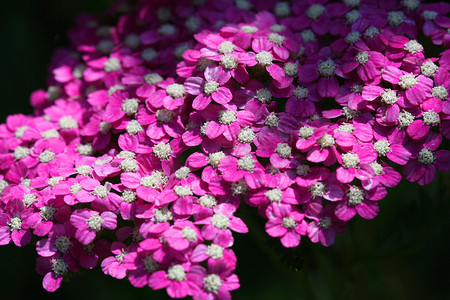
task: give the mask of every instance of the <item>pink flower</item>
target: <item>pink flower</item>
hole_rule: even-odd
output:
[[[95,238],[98,231],[99,231],[103,228],[110,229],[115,229],[117,225],[117,217],[114,213],[107,211],[100,214],[98,212],[87,209],[77,209],[71,214],[70,220],[71,224],[76,228],[75,237],[84,245],[91,243]]]

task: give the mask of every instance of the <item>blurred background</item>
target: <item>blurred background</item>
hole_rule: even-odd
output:
[[[236,236],[234,248],[238,258],[237,272],[242,287],[232,293],[233,299],[393,299],[450,299],[450,174],[439,174],[433,183],[425,187],[406,182],[391,190],[388,197],[380,201],[381,212],[376,219],[369,221],[358,218],[353,220],[345,234],[338,236],[335,245],[328,248],[310,243],[305,238],[297,250],[285,250],[278,240],[268,237],[263,230],[264,222],[257,217],[253,209],[245,209],[239,214],[249,226],[250,233]],[[20,1],[3,1],[0,15],[0,122],[4,123],[7,115],[18,113],[32,113],[28,98],[32,91],[46,87],[47,67],[54,49],[69,45],[64,33],[74,24],[75,16],[83,12],[100,12],[108,7],[112,0],[39,0],[24,0]],[[34,271],[36,253],[32,245],[22,248],[9,245],[0,247],[0,299],[121,299],[169,299],[164,291],[153,291],[148,288],[136,289],[125,280],[120,281],[104,275],[100,269],[83,272],[74,277],[54,293],[47,293],[41,286],[42,277]]]

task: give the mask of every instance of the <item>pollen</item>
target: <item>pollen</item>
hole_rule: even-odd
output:
[[[433,96],[442,100],[446,100],[448,96],[448,90],[442,85],[438,86],[433,87],[431,92]]]
[[[363,189],[356,187],[351,187],[347,190],[346,195],[347,193],[348,203],[350,205],[357,205],[362,203],[365,197],[365,193]]]
[[[214,214],[212,218],[211,217],[211,222],[212,226],[213,226],[222,230],[222,231],[226,230],[229,226],[230,224],[230,220],[226,215],[222,214]]]
[[[329,134],[324,134],[317,142],[321,149],[326,148],[328,148],[334,145],[335,144],[335,140],[333,136]]]
[[[121,197],[122,201],[130,204],[131,203],[135,202],[137,199],[136,193],[133,190],[127,189],[123,191]]]
[[[217,201],[215,197],[213,195],[209,194],[206,194],[202,196],[197,200],[199,200],[199,204],[204,207],[213,207],[217,205]]]
[[[161,160],[169,160],[171,153],[172,155],[173,150],[170,145],[169,143],[168,143],[161,142],[156,145],[152,147],[153,151],[154,154]]]
[[[255,161],[250,154],[248,154],[238,160],[237,163],[239,169],[247,171],[251,173],[253,173],[255,166]]]
[[[88,165],[81,165],[77,167],[76,166],[75,170],[77,173],[81,175],[86,176],[90,175],[91,171],[92,171],[92,167]]]
[[[316,37],[313,31],[309,29],[308,29],[301,31],[301,36],[304,42],[307,43],[311,42],[316,40]]]
[[[284,217],[282,220],[282,226],[287,229],[289,230],[294,228],[298,226],[298,225],[294,219],[293,217]]]
[[[139,168],[136,160],[131,158],[127,158],[124,160],[120,162],[119,168],[126,172],[134,172],[138,171]]]
[[[194,242],[197,241],[197,235],[196,231],[188,226],[185,226],[181,231],[183,238],[184,238],[190,242]]]
[[[419,163],[426,165],[434,163],[435,159],[433,152],[428,148],[424,148],[419,152],[418,159]]]
[[[355,129],[353,125],[351,124],[340,124],[342,125],[338,125],[340,126],[333,131],[336,132],[340,132],[338,131],[352,133]]]
[[[113,125],[109,122],[101,121],[99,125],[99,129],[100,133],[105,134],[109,132],[112,126]]]
[[[136,34],[130,34],[126,36],[124,42],[125,46],[130,48],[135,49],[139,47],[141,43],[139,36]]]
[[[237,138],[239,142],[243,143],[248,144],[252,143],[255,138],[256,140],[256,136],[252,129],[248,127],[244,127],[246,128],[242,128]]]
[[[68,266],[64,260],[64,259],[60,257],[58,258],[52,258],[52,266],[51,266],[53,273],[57,276],[62,276],[66,273],[68,272]]]
[[[327,193],[326,185],[319,181],[309,186],[308,189],[311,194],[313,198],[320,197],[321,197]]]
[[[175,83],[173,83],[166,88],[166,91],[167,95],[168,95],[174,99],[181,98],[185,97],[186,93],[186,91],[184,85]]]
[[[142,262],[146,271],[149,273],[153,273],[157,271],[160,267],[158,263],[149,255],[148,255],[142,259]]]
[[[137,120],[131,120],[126,126],[126,130],[129,134],[134,135],[138,134],[138,133],[143,131],[144,130]]]
[[[357,154],[352,152],[350,152],[342,154],[342,166],[347,169],[350,168],[357,168],[359,164],[360,160]]]
[[[177,32],[177,30],[175,26],[171,24],[162,24],[158,29],[158,34],[164,36],[174,36]]]
[[[149,73],[151,74],[147,74],[144,78],[145,82],[149,85],[155,85],[160,82],[164,80],[163,79],[158,73]]]
[[[182,44],[177,46],[173,52],[176,57],[180,60],[183,58],[183,54],[184,54],[186,50],[190,49],[190,45],[188,43],[184,43]]]
[[[283,193],[278,187],[273,189],[272,189],[266,192],[265,191],[265,196],[272,202],[276,202],[280,203],[282,200]]]
[[[40,208],[40,212],[39,214],[43,220],[48,221],[52,219],[57,210],[57,209],[50,205],[51,206],[44,206]]]
[[[69,116],[65,116],[61,118],[60,117],[58,124],[61,129],[74,129],[78,128],[78,123],[73,117]]]
[[[422,52],[423,50],[423,46],[415,40],[414,39],[404,44],[404,50],[408,51],[409,53],[414,54],[418,52]]]
[[[320,16],[324,14],[326,10],[324,6],[320,4],[313,4],[307,9],[306,14],[309,18],[315,21],[317,21],[320,17]]]
[[[22,220],[18,217],[14,217],[10,219],[10,220],[7,224],[10,229],[10,232],[13,232],[15,230],[20,231],[22,228]]]
[[[311,170],[310,166],[302,164],[301,164],[296,167],[296,174],[299,176],[306,176],[309,172],[310,174]]]
[[[64,254],[68,252],[70,247],[72,246],[72,243],[70,239],[67,235],[63,235],[65,236],[58,236],[55,240],[55,246],[57,250]]]
[[[287,28],[283,25],[279,24],[274,24],[270,26],[270,31],[275,32],[282,32]]]
[[[306,140],[314,134],[315,128],[306,125],[299,128],[299,131],[298,136]],[[334,145],[334,142],[333,143]]]
[[[359,62],[362,65],[364,65],[369,61],[370,57],[369,53],[366,51],[361,51],[360,53],[359,51],[355,57],[355,61]]]
[[[89,229],[96,231],[100,231],[103,223],[104,223],[104,220],[100,215],[96,214],[92,214],[92,216],[86,220],[87,224]]]
[[[278,143],[276,148],[275,150],[276,154],[277,152],[281,158],[285,158],[285,159],[290,157],[292,153],[292,148],[286,143]]]
[[[175,186],[174,189],[174,193],[178,196],[182,198],[193,195],[193,191],[188,187],[182,186]]]
[[[235,3],[235,4],[238,9],[247,11],[251,9],[252,4],[247,0],[236,0]]]
[[[221,151],[218,152],[210,153],[208,156],[207,160],[210,165],[214,168],[217,168],[218,166],[218,164],[221,159],[226,157],[226,155]]]
[[[297,86],[292,92],[293,95],[298,99],[306,99],[309,94],[309,90],[307,88],[299,86]]]
[[[249,193],[250,192],[250,188],[249,187],[243,178],[235,182],[233,182],[230,187],[233,196],[241,195],[245,195]]]
[[[224,256],[223,255],[224,248],[220,246],[215,244],[210,244],[212,245],[208,245],[207,249],[205,251],[206,254],[210,257],[214,259],[218,259]]]
[[[397,95],[395,91],[390,89],[386,89],[386,90],[382,92],[381,97],[381,101],[386,104],[388,105],[392,105],[396,103],[398,99]]]
[[[439,114],[433,111],[433,110],[429,110],[423,113],[423,123],[426,125],[434,126],[439,124],[440,121]]]
[[[231,70],[236,68],[238,64],[238,60],[233,56],[228,54],[226,54],[221,57],[221,63],[222,67],[226,70]]]
[[[26,130],[30,128],[27,126],[19,126],[21,127],[17,127],[14,133],[15,137],[18,138],[18,139],[23,137]]]
[[[397,116],[398,126],[401,128],[406,128],[414,121],[414,117],[410,112],[402,110],[399,114],[398,118]]]
[[[32,194],[26,194],[24,195],[22,200],[23,204],[27,207],[30,207],[33,203],[37,201],[37,197],[35,193],[30,193]]]
[[[258,102],[264,103],[268,103],[270,102],[272,98],[272,94],[267,88],[263,88],[256,91],[256,95],[254,96],[260,101]]]
[[[361,13],[357,10],[354,9],[346,13],[345,18],[346,16],[346,21],[348,24],[352,24],[358,19],[362,17]]]
[[[371,162],[370,165],[374,171],[375,175],[380,175],[384,174],[383,167],[382,165],[375,161],[373,162]]]
[[[155,209],[153,211],[156,224],[157,223],[162,223],[170,221],[173,219],[173,215],[171,211],[166,207],[161,207],[163,208]]]
[[[219,275],[215,274],[209,274],[203,278],[204,290],[210,293],[217,294],[218,294],[219,291],[222,285],[222,280],[221,280]]]
[[[360,0],[344,0],[344,4],[347,6],[356,7],[360,5]]]
[[[209,81],[207,81],[203,87],[203,91],[206,95],[210,95],[215,92],[217,92],[220,85],[219,83],[213,80]]]
[[[47,149],[40,153],[39,157],[39,161],[42,163],[47,163],[55,159],[56,156],[54,152],[50,150]]]
[[[418,0],[403,0],[403,4],[404,8],[408,10],[409,11],[416,10],[420,5],[420,1]]]
[[[72,185],[69,189],[71,193],[71,194],[75,196],[79,191],[83,190],[83,187],[78,183],[76,183]]]
[[[381,33],[379,29],[373,26],[368,27],[364,33],[364,36],[367,38],[372,38],[380,34]]]
[[[191,16],[186,20],[185,24],[186,28],[192,33],[194,33],[198,31],[201,26],[201,19],[195,16]]]
[[[271,53],[266,51],[262,51],[257,54],[256,54],[255,58],[259,63],[260,65],[264,66],[268,66],[272,65],[273,59],[273,57]]]
[[[352,31],[345,37],[345,41],[350,44],[353,44],[361,39],[361,33],[357,31]]]
[[[278,126],[280,122],[280,118],[274,113],[272,112],[266,117],[265,122],[264,124],[271,128],[276,127]]]
[[[237,120],[236,112],[232,110],[221,110],[219,113],[218,119],[220,124],[230,125],[231,124]]]
[[[121,63],[119,59],[114,57],[110,57],[104,64],[104,71],[108,73],[117,71],[121,69]]]
[[[387,19],[390,26],[395,27],[396,27],[404,23],[406,19],[406,18],[403,12],[401,11],[389,11],[388,14]]]
[[[86,144],[81,144],[77,146],[77,152],[84,156],[88,156],[93,154],[94,153],[94,149],[92,145],[93,144],[88,143]]]
[[[283,67],[284,72],[287,77],[293,77],[297,76],[298,70],[298,64],[294,63],[286,63]]]
[[[120,90],[124,90],[125,88],[124,86],[120,84],[118,84],[111,86],[108,90],[108,96],[110,96],[116,92],[116,91]]]
[[[245,25],[239,28],[241,29],[241,30],[247,34],[253,34],[257,32],[258,30],[258,28],[254,26],[249,25]]]
[[[377,153],[381,156],[385,156],[388,153],[392,151],[390,147],[390,144],[388,140],[384,139],[380,139],[374,143],[374,148]]]
[[[145,48],[141,53],[141,58],[148,62],[153,60],[159,56],[159,53],[153,48]]]
[[[334,72],[337,67],[337,66],[332,59],[328,59],[325,61],[320,62],[318,66],[317,71],[321,76],[329,78],[330,77],[334,75]]]
[[[406,74],[401,76],[400,77],[399,85],[404,89],[410,89],[414,87],[417,83],[417,79],[411,72],[410,74]]]
[[[269,41],[274,43],[279,46],[283,45],[282,44],[286,39],[287,38],[277,33],[269,33],[267,36]]]
[[[423,18],[427,21],[432,21],[436,19],[438,15],[438,12],[434,11],[426,10],[422,12],[422,14]]]
[[[2,179],[0,179],[0,194],[9,184],[6,180]]]
[[[218,52],[222,54],[229,54],[233,52],[236,48],[236,46],[230,41],[223,41],[218,47]]]
[[[95,188],[91,193],[92,195],[96,196],[101,199],[107,197],[109,195],[109,191],[108,190],[105,186],[101,185],[96,187]]]
[[[180,167],[175,173],[176,178],[179,179],[183,179],[188,177],[191,172],[191,169],[189,167],[183,166],[184,167]]]
[[[176,114],[172,111],[167,109],[160,109],[156,111],[155,116],[157,120],[160,124],[171,123]]]
[[[129,116],[131,116],[135,114],[138,110],[139,102],[139,100],[134,98],[132,99],[125,99],[122,104],[121,109],[124,112]]]
[[[14,155],[15,160],[19,160],[23,158],[25,158],[29,155],[30,151],[30,149],[26,147],[18,146],[14,151],[13,157]]]
[[[135,158],[135,153],[131,151],[123,150],[118,154],[117,153],[116,158],[123,159],[131,159]]]

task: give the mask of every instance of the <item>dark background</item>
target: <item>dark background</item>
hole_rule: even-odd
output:
[[[286,250],[280,246],[279,240],[268,237],[263,231],[264,225],[252,209],[246,209],[239,214],[248,224],[250,232],[244,235],[237,235],[234,248],[238,258],[237,273],[243,286],[232,294],[234,299],[397,299],[450,299],[450,174],[439,174],[433,183],[425,187],[406,182],[391,190],[388,197],[380,201],[381,212],[375,220],[369,221],[358,218],[352,221],[346,233],[338,237],[335,245],[329,248],[309,243],[305,237],[298,249]],[[59,0],[2,1],[0,18],[0,123],[4,122],[7,115],[17,113],[32,113],[28,98],[32,91],[46,87],[47,67],[54,49],[69,45],[64,33],[74,24],[75,16],[82,12],[99,12],[105,9],[112,0]],[[35,250],[31,244],[23,249],[10,245],[0,247],[0,299],[144,299],[168,299],[164,291],[153,291],[148,288],[136,289],[125,280],[120,281],[106,276],[98,269],[78,274],[54,293],[47,293],[41,286],[42,277],[34,272]]]

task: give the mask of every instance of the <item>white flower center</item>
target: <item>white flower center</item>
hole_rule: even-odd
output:
[[[217,259],[223,257],[223,252],[224,248],[220,246],[215,244],[211,244],[210,246],[209,244],[205,252],[207,255],[214,259]]]
[[[39,161],[42,163],[47,163],[55,159],[55,153],[52,151],[47,149],[40,153],[39,157]]]
[[[154,170],[150,176],[141,177],[140,184],[141,185],[147,188],[153,188],[155,189],[160,188],[161,184],[163,186],[167,183],[168,179],[168,178],[163,172]]]
[[[275,150],[276,154],[277,152],[281,158],[285,158],[285,159],[290,157],[292,153],[292,148],[286,143],[278,143],[276,148]]]
[[[66,116],[61,118],[60,119],[58,123],[58,124],[61,129],[74,129],[78,128],[78,123],[73,117],[69,116]]]
[[[153,211],[156,224],[157,223],[161,223],[170,221],[173,219],[173,215],[171,211],[166,207],[161,207],[163,208],[155,209]]]
[[[250,9],[252,5],[248,0],[236,0],[235,3],[235,4],[238,9],[247,11],[250,10]]]
[[[183,58],[183,54],[184,54],[186,50],[190,49],[190,45],[186,43],[183,43],[175,48],[174,52],[173,52],[176,57],[180,60]]]
[[[237,163],[239,169],[247,171],[251,173],[253,173],[255,166],[255,161],[250,154],[248,154],[238,160]]]
[[[14,217],[10,219],[10,220],[7,224],[9,227],[11,232],[15,230],[19,231],[20,230],[22,229],[22,220],[18,217]]]
[[[230,41],[223,41],[218,47],[218,52],[222,54],[228,54],[233,52],[236,48],[236,46]]]
[[[442,100],[446,100],[448,95],[448,90],[442,85],[434,87],[433,86],[431,93],[432,91],[432,96],[433,96]]]
[[[414,120],[414,116],[409,112],[404,110],[400,112],[398,118],[397,116],[398,126],[401,128],[405,128],[409,126]]]
[[[40,208],[40,215],[43,220],[48,221],[52,219],[57,210],[57,209],[50,205],[51,206],[44,206]]]
[[[53,273],[57,276],[62,276],[66,273],[68,272],[68,266],[63,259],[64,258],[58,257],[60,258],[52,258],[52,266],[51,266]]]
[[[122,151],[118,154],[117,153],[116,158],[123,159],[131,159],[135,158],[135,153],[131,151],[124,150]]]
[[[311,172],[310,166],[302,164],[296,167],[296,174],[300,176],[305,176],[310,172]]]
[[[109,39],[103,39],[105,40],[101,40],[96,46],[96,49],[101,52],[105,53],[105,54],[110,52],[114,47],[114,42]]]
[[[353,168],[357,168],[359,164],[360,160],[357,154],[352,152],[350,152],[342,154],[342,162],[343,160],[342,166],[347,169],[353,167]]]
[[[199,199],[199,204],[204,207],[214,207],[216,204],[217,206],[217,201],[215,197],[214,196],[210,194],[208,194],[201,196]]]
[[[283,193],[278,187],[273,189],[272,189],[266,192],[265,191],[265,196],[272,202],[276,202],[280,203],[282,199]]]
[[[154,154],[161,160],[168,160],[173,151],[169,143],[168,143],[161,142],[156,145],[152,147],[153,151]]]
[[[209,95],[215,92],[217,92],[220,85],[219,83],[213,80],[206,82],[204,86],[203,85],[203,90],[206,95]]]
[[[220,124],[230,125],[231,124],[237,120],[236,112],[232,110],[221,110],[219,113],[218,119]]]
[[[355,7],[360,5],[360,0],[344,0],[345,5],[348,6]]]
[[[299,86],[297,86],[292,92],[293,95],[298,99],[306,99],[309,94],[309,90],[307,88]]]
[[[307,140],[310,137],[314,134],[315,128],[314,128],[310,126],[303,126],[299,128],[298,136],[302,138]]]
[[[123,191],[121,197],[122,201],[127,203],[131,203],[137,200],[136,199],[136,194],[133,190],[127,189]]]
[[[239,195],[243,195],[247,194],[250,190],[249,186],[247,184],[244,179],[240,179],[239,181],[235,182],[232,183],[230,187],[233,196]]]
[[[159,55],[159,53],[153,48],[145,48],[141,53],[141,58],[145,60],[146,61],[151,61],[158,57]]]
[[[201,25],[201,21],[198,17],[192,16],[191,16],[186,20],[185,25],[188,30],[193,33],[197,32]]]
[[[286,2],[280,2],[276,3],[274,10],[275,16],[283,18],[288,16],[291,14],[291,10],[289,4]]]
[[[256,98],[262,103],[268,103],[270,102],[272,98],[272,94],[267,88],[263,88],[256,91]]]
[[[26,207],[30,207],[33,203],[37,201],[37,197],[35,193],[30,193],[32,194],[26,194],[24,195],[22,200],[23,202]]]
[[[376,151],[379,155],[384,156],[388,153],[392,151],[390,147],[390,144],[388,140],[384,139],[380,139],[374,143],[374,147]]]
[[[245,25],[240,28],[243,32],[244,32],[248,34],[252,34],[257,32],[258,30],[258,28],[254,26],[249,25]]]
[[[104,71],[108,73],[117,71],[121,69],[121,63],[119,59],[114,57],[110,57],[107,61],[104,62]]]
[[[320,62],[318,66],[317,71],[321,76],[329,78],[330,77],[334,75],[334,72],[337,67],[337,66],[332,59],[328,59],[325,61]]]
[[[438,16],[438,12],[434,11],[425,10],[422,14],[423,18],[427,21],[433,21]]]
[[[25,132],[29,127],[27,126],[19,126],[21,127],[17,127],[14,133],[16,138],[21,138],[23,137]]]
[[[338,125],[340,126],[333,131],[336,132],[340,132],[338,131],[352,133],[355,129],[353,125],[351,124],[340,124],[342,125]]]
[[[347,121],[352,119],[360,115],[360,111],[351,109],[347,106],[346,106],[342,108],[342,113],[345,117],[347,120]]]
[[[271,53],[266,51],[262,51],[257,54],[256,54],[255,58],[259,63],[260,65],[264,66],[268,66],[272,65],[273,59],[273,57]]]
[[[359,62],[361,65],[365,65],[370,58],[370,56],[368,52],[366,51],[361,51],[360,53],[359,51],[355,57],[355,61]]]
[[[373,162],[371,162],[370,165],[373,169],[375,174],[376,175],[380,175],[384,174],[383,170],[383,166],[377,162],[375,161]]]
[[[404,44],[404,50],[408,51],[409,53],[414,54],[418,52],[422,52],[423,50],[423,46],[415,40],[414,39]]]
[[[132,120],[126,124],[126,130],[129,134],[134,135],[138,134],[138,133],[143,131],[144,130],[141,125],[137,120]]]
[[[402,11],[391,11],[387,13],[389,14],[388,15],[387,19],[390,26],[395,27],[400,25],[405,22],[406,17]]]
[[[219,291],[222,285],[222,281],[219,276],[220,275],[214,274],[210,274],[203,278],[204,288],[203,286],[204,290],[210,293],[217,294]]]
[[[149,85],[154,85],[162,81],[163,81],[163,79],[159,74],[155,73],[150,73],[144,77],[145,82]]]
[[[70,238],[66,235],[62,236],[58,236],[55,240],[55,246],[59,252],[60,251],[62,253],[67,253],[72,245]]]
[[[99,125],[99,131],[103,134],[104,134],[108,133],[112,126],[113,125],[109,122],[101,121]]]
[[[187,178],[190,173],[191,173],[191,169],[189,167],[183,166],[184,167],[180,167],[175,173],[176,178],[179,179]]]
[[[141,43],[139,36],[136,34],[130,34],[126,36],[124,42],[125,45],[130,48],[135,49],[139,47]]]
[[[173,83],[166,88],[166,93],[174,99],[185,97],[186,91],[184,85],[175,83]]]
[[[190,242],[194,242],[197,241],[197,234],[195,230],[187,226],[181,230],[181,232],[184,238]]]
[[[271,128],[276,127],[279,125],[280,119],[276,114],[272,112],[266,117],[265,121],[265,125],[266,125]]]
[[[159,264],[149,255],[142,259],[142,262],[146,271],[149,273],[153,273],[157,271],[159,268]]]
[[[323,217],[319,219],[319,228],[323,229],[327,229],[331,227],[332,226],[332,222],[330,218],[328,217]]]
[[[286,63],[283,67],[284,72],[287,77],[293,77],[297,76],[298,68],[298,64],[294,63]]]
[[[94,150],[92,144],[88,143],[89,144],[81,144],[77,146],[77,152],[81,154],[81,155],[88,156],[93,154],[94,152]]]
[[[248,144],[252,143],[255,138],[256,140],[256,136],[252,129],[248,127],[244,127],[246,128],[242,128],[237,138],[239,142]]]
[[[325,13],[326,10],[324,6],[320,4],[313,4],[307,9],[306,14],[309,18],[315,21],[317,21],[321,15]]]
[[[53,101],[57,99],[61,96],[61,88],[57,86],[49,86],[47,90],[47,96],[48,100]]]
[[[386,89],[388,90],[383,91],[381,95],[381,101],[386,104],[389,105],[391,105],[396,103],[398,99],[397,95],[395,91],[390,89]]]
[[[83,190],[83,188],[79,183],[75,183],[69,188],[71,193],[71,194],[75,196],[79,191]]]
[[[122,104],[121,108],[123,112],[125,112],[128,116],[132,116],[133,115],[138,111],[139,101],[140,100],[136,99],[132,98],[134,99],[125,99]]]
[[[211,222],[212,226],[213,226],[220,229],[224,231],[225,230],[229,227],[230,223],[230,219],[225,215],[221,214],[214,214],[212,218],[211,217]]]
[[[13,155],[16,160],[21,160],[19,159],[25,158],[29,155],[30,151],[30,149],[26,147],[19,146],[14,150],[14,154]]]
[[[277,33],[269,33],[268,35],[268,39],[269,41],[274,43],[279,46],[283,45],[282,44],[286,39],[287,38]]]
[[[439,116],[440,115],[432,110],[430,110],[423,113],[423,123],[426,125],[431,125],[429,126],[438,125],[440,120]]]
[[[316,39],[315,35],[313,31],[309,29],[305,29],[307,30],[303,30],[301,33],[302,38],[305,43],[308,43],[316,40]]]
[[[423,148],[419,153],[418,159],[419,163],[426,165],[434,163],[435,159],[433,152],[428,148]]]
[[[293,217],[284,217],[282,220],[282,226],[289,230],[294,228],[298,226],[298,225],[294,219]]]
[[[410,74],[406,74],[399,77],[400,80],[399,85],[404,89],[410,89],[414,87],[414,86],[417,82],[417,78],[411,73]]]
[[[379,29],[373,26],[368,27],[364,33],[364,36],[367,38],[372,38],[381,33]]]
[[[218,166],[219,161],[223,158],[224,158],[227,156],[221,151],[218,152],[210,153],[208,156],[207,160],[210,165],[214,168],[217,168]]]
[[[418,0],[403,0],[403,5],[406,9],[410,11],[413,10],[417,9],[420,5],[420,1]]]
[[[361,33],[357,31],[352,31],[345,37],[345,41],[350,44],[353,44],[361,39]]]
[[[104,198],[108,196],[109,195],[109,191],[105,186],[101,185],[96,187],[95,188],[91,193],[93,195],[97,196],[99,198]]]
[[[6,180],[2,179],[0,179],[0,194],[9,184]]]
[[[352,10],[348,12],[347,12],[345,16],[346,17],[346,21],[348,24],[352,24],[353,23],[358,19],[362,17],[361,13],[357,10]]]
[[[313,198],[320,197],[321,197],[328,192],[327,191],[325,184],[324,185],[323,183],[319,181],[309,186],[308,189],[311,194]]]
[[[91,217],[86,220],[89,229],[96,231],[100,231],[101,229],[102,223],[103,225],[104,220],[101,216],[97,214],[93,214]]]
[[[221,64],[224,69],[227,70],[235,69],[236,68],[238,64],[238,60],[235,57],[228,54],[226,54],[221,57]]]
[[[171,280],[179,282],[185,280],[186,280],[186,273],[182,265],[173,265],[168,269],[166,277]]]
[[[329,134],[324,134],[317,142],[321,149],[326,148],[328,148],[335,144],[335,140],[333,136]]]
[[[126,159],[120,162],[119,168],[126,172],[134,172],[138,171],[139,168],[136,160],[130,158],[126,158]]]
[[[361,188],[355,187],[350,187],[347,191],[346,193],[348,198],[348,204],[351,205],[357,205],[362,203],[363,201],[365,196],[365,192]]]
[[[162,24],[158,29],[158,34],[160,35],[169,36],[173,36],[176,34],[177,30],[175,26],[171,24]]]
[[[183,197],[192,196],[193,194],[192,190],[188,187],[182,186],[175,186],[174,189],[174,193],[180,197],[185,198]]]
[[[75,171],[79,174],[85,176],[89,175],[91,173],[92,169],[92,167],[87,165],[81,165],[77,167],[76,166]]]
[[[110,96],[116,92],[116,91],[120,90],[124,90],[125,88],[124,86],[120,84],[118,84],[111,86],[108,90],[108,96]]]

